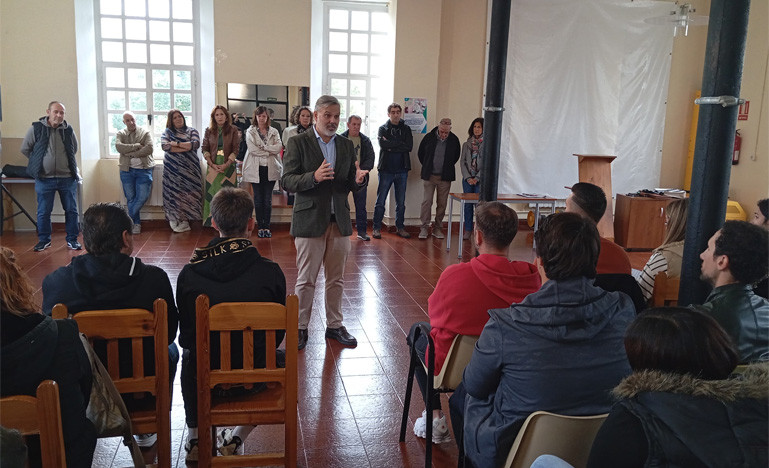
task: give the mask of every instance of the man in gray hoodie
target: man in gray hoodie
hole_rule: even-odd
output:
[[[42,251],[51,246],[51,214],[56,192],[58,192],[65,214],[66,242],[69,249],[76,250],[83,249],[78,241],[79,230],[77,201],[76,197],[79,175],[75,156],[78,146],[77,138],[71,126],[64,120],[65,108],[60,101],[51,101],[48,106],[46,116],[33,123],[23,139],[21,151],[29,160],[27,171],[28,175],[35,179],[35,189],[37,197],[37,220],[38,242],[34,247],[34,251]]]

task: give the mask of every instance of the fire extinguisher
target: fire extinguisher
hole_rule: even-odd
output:
[[[741,146],[741,137],[738,129],[735,133],[735,136],[733,154],[732,161],[732,165],[738,165],[739,161]]]

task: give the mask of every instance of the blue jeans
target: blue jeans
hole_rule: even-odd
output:
[[[405,203],[406,188],[408,173],[406,172],[393,173],[385,172],[379,172],[379,182],[373,220],[373,230],[381,230],[381,226],[385,210],[385,202],[389,193],[390,188],[394,183],[395,187],[396,215],[396,229],[404,229]]]
[[[120,171],[120,177],[127,203],[128,213],[135,225],[141,224],[140,217],[140,210],[149,197],[151,191],[153,178],[152,179],[153,168],[142,169],[130,168],[129,171]]]
[[[474,209],[475,205],[471,203],[466,203],[464,213],[464,230],[469,231],[473,231],[473,225],[474,217],[473,219]],[[480,181],[474,185],[470,185],[467,181],[463,179],[462,184],[464,193],[480,193]]]
[[[55,193],[59,193],[60,201],[65,213],[66,240],[69,242],[77,240],[79,232],[78,210],[76,197],[77,189],[77,180],[73,177],[66,178],[40,178],[35,180],[35,189],[37,197],[37,219],[38,239],[42,242],[50,242],[52,229],[51,220],[51,213],[53,208]]]
[[[353,192],[353,197],[355,209],[356,223],[356,230],[359,235],[365,235],[367,230],[367,210],[366,206],[367,192],[367,187],[363,186],[358,192]]]

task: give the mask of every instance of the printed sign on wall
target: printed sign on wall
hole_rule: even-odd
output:
[[[406,124],[410,127],[413,132],[422,134],[426,133],[427,111],[427,98],[407,98],[404,99],[405,104],[403,118]]]

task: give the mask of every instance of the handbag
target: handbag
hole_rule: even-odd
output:
[[[81,333],[80,338],[89,360],[92,372],[92,387],[89,401],[86,411],[86,416],[95,425],[97,437],[115,437],[119,436],[123,438],[123,444],[127,446],[131,453],[133,462],[135,467],[145,467],[144,459],[138,445],[133,437],[133,431],[129,413],[121,396],[101,361],[95,353],[86,336]]]

